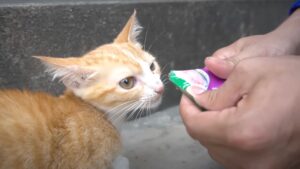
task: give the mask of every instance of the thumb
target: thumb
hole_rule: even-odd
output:
[[[207,57],[205,60],[205,66],[216,75],[221,78],[226,79],[227,79],[229,75],[232,71],[237,61],[235,63],[236,57],[240,54],[240,50],[236,44],[237,43],[234,43],[230,45],[217,50],[217,51],[214,52],[211,57]]]
[[[234,45],[230,45],[230,46],[223,48],[214,53],[211,57],[207,57],[205,60],[205,66],[212,72],[219,77],[225,79],[227,79],[234,69],[235,66],[242,60],[246,58],[252,57],[254,56],[253,52],[250,52],[246,50],[242,51],[238,50],[239,49],[234,48]]]
[[[243,79],[239,79],[238,77],[233,74],[233,76],[231,75],[219,89],[211,90],[212,91],[207,91],[201,94],[193,94],[194,100],[200,105],[205,108],[209,110],[219,110],[230,107],[236,106],[237,102],[240,100],[244,93]]]
[[[205,66],[212,72],[217,76],[224,79],[227,79],[230,74],[234,68],[234,63],[229,61],[229,60],[222,59],[217,57],[207,57],[205,60]]]

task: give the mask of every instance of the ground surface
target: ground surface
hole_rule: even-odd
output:
[[[130,161],[130,169],[223,169],[219,165],[210,158],[205,148],[204,148],[197,142],[191,139],[188,135],[179,116],[178,107],[176,106],[154,114],[148,117],[144,118],[125,124],[122,128],[122,133],[125,151],[124,154]]]

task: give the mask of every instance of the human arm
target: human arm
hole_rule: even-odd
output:
[[[280,58],[275,58],[261,57],[244,59],[237,64],[223,86],[216,90],[206,92],[195,97],[196,102],[210,111],[202,112],[188,99],[183,97],[180,104],[180,110],[182,118],[189,134],[207,148],[210,155],[214,159],[227,168],[232,169],[240,168],[243,169],[287,169],[299,165],[300,147],[300,91],[299,87],[300,81],[300,58],[294,57],[287,56]]]
[[[291,55],[295,55],[300,54],[300,18],[300,9],[294,11],[294,13],[285,20],[282,24],[272,31],[266,34],[262,35],[257,35],[245,37],[240,39],[236,41],[230,45],[220,49],[213,53],[212,57],[207,57],[205,61],[206,67],[220,77],[224,78],[226,79],[232,70],[234,65],[244,58],[253,57],[273,57]]]

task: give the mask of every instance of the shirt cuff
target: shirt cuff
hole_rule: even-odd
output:
[[[289,11],[289,15],[291,15],[294,11],[300,7],[300,0],[299,0],[295,2],[292,6]]]

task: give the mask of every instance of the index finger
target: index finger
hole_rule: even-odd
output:
[[[203,112],[198,109],[191,100],[185,96],[182,96],[180,104],[180,112],[181,116],[189,134],[195,139],[199,140],[201,142],[207,142],[217,144],[222,144],[222,145],[226,142],[227,136],[227,131],[232,121],[232,116],[236,111],[236,107],[232,107],[219,111],[207,111]]]

